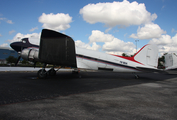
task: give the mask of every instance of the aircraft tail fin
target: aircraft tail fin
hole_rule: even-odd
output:
[[[142,64],[151,68],[157,68],[158,62],[158,49],[156,45],[148,44],[146,45],[139,50],[134,56],[134,60],[135,60]]]
[[[175,66],[177,66],[177,55],[174,53],[169,54],[164,55],[165,57],[165,67],[166,69],[171,68]]]

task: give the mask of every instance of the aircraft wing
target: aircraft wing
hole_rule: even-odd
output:
[[[75,45],[74,40],[70,37],[61,33],[46,29],[43,29],[42,32],[40,41],[39,54],[39,59],[44,62],[48,64],[58,65],[63,66],[67,65],[69,67],[77,67],[76,60]]]

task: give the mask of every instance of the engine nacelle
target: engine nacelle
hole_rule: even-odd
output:
[[[32,61],[30,62],[35,62],[40,61],[38,57],[39,51],[40,50],[36,49],[28,48],[29,49],[24,49],[21,53],[21,57],[25,60]]]

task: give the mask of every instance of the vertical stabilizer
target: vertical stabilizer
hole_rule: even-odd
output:
[[[165,57],[165,68],[169,68],[167,69],[177,67],[177,55],[174,53],[170,53],[172,54],[166,54]]]
[[[154,68],[157,68],[158,62],[158,49],[156,45],[153,45],[149,44],[147,45],[146,45],[142,48],[135,54],[134,59],[139,62],[146,66]]]

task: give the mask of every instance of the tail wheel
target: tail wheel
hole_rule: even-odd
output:
[[[80,69],[74,69],[72,72],[72,74],[79,74],[80,73]]]
[[[39,79],[43,79],[47,77],[47,73],[45,69],[44,70],[42,69],[38,71],[37,74],[37,75]]]
[[[135,75],[135,79],[139,79],[139,75]]]

